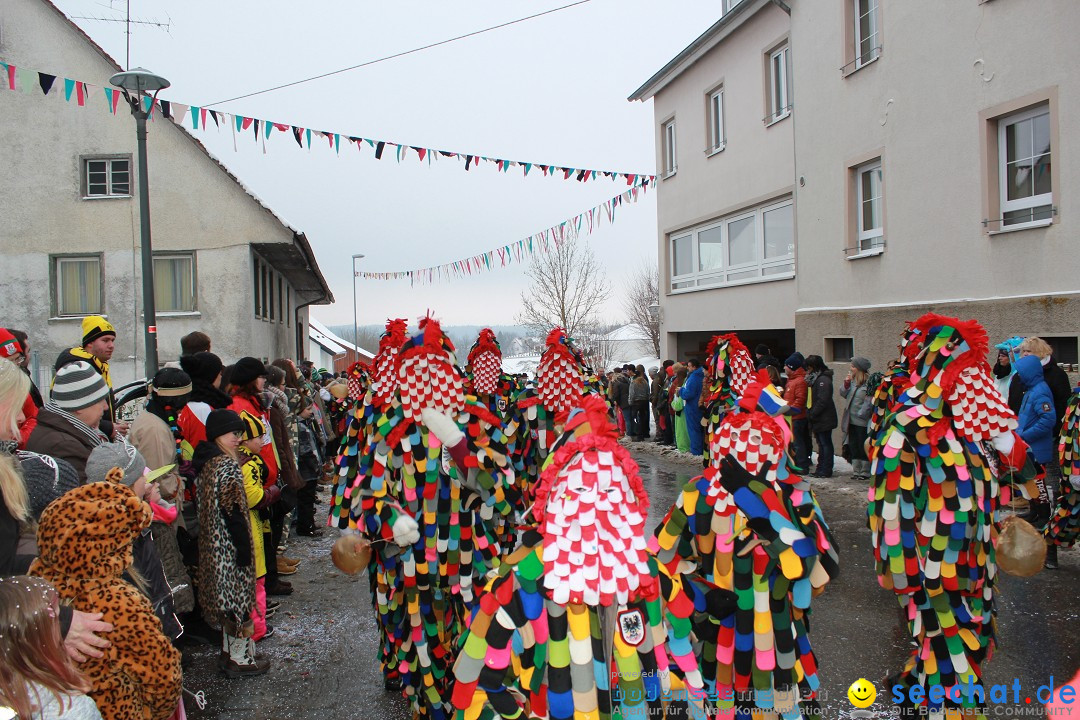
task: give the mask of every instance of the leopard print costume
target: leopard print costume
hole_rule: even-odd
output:
[[[110,643],[102,658],[90,658],[78,667],[93,684],[88,695],[94,700],[105,720],[166,720],[176,712],[181,694],[181,656],[165,635],[149,601],[121,576],[132,561],[132,541],[151,521],[152,514],[149,505],[139,500],[128,487],[108,482],[96,482],[75,488],[51,503],[43,513],[38,528],[39,556],[33,563],[29,572],[52,583],[62,601],[85,613],[102,612],[104,620],[116,628],[106,636]]]
[[[218,454],[204,465],[197,478],[198,509],[200,522],[198,583],[200,603],[208,623],[216,626],[220,625],[224,632],[235,637],[250,637],[253,632],[253,625],[250,619],[255,605],[255,572],[254,561],[240,567],[237,560],[237,550],[224,517],[237,508],[241,509],[245,525],[244,537],[248,544],[249,558],[253,558],[249,513],[240,466],[228,455]]]

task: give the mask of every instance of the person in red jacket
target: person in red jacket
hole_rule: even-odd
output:
[[[786,359],[785,366],[787,381],[784,391],[784,399],[792,410],[793,450],[795,463],[802,471],[808,471],[810,462],[810,453],[811,441],[806,410],[808,392],[805,377],[804,359],[801,353],[795,352]]]
[[[27,358],[24,343],[10,331],[4,328],[0,328],[0,356],[9,360],[26,372]],[[19,447],[24,449],[30,435],[37,424],[37,418],[39,405],[33,396],[36,391],[31,382],[32,391],[27,395],[23,403],[22,411],[25,418],[19,425],[20,437]]]

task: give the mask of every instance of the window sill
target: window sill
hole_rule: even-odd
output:
[[[81,199],[88,201],[111,200],[117,200],[130,199],[134,196],[130,195],[114,195],[92,196],[82,196]]]
[[[50,316],[48,322],[81,322],[84,317],[95,315],[108,319],[108,316],[96,313],[88,313],[84,315]]]
[[[672,178],[676,175],[677,171],[677,167],[676,169],[666,173],[662,176],[662,179],[665,180]]]
[[[759,284],[794,279],[795,272],[767,276],[702,287],[672,289],[669,285],[669,295],[679,295],[688,293],[718,290],[749,285]]]
[[[201,311],[167,311],[155,312],[155,318],[198,318],[202,317]]]
[[[857,260],[872,257],[878,256],[884,253],[885,249],[883,246],[869,250],[860,252],[852,255],[848,255],[845,259],[849,261]]]
[[[881,51],[879,50],[877,55],[872,59],[857,65],[853,64],[857,61],[852,61],[848,69],[842,69],[842,77],[845,78],[849,77],[861,70],[877,62],[881,56]]]
[[[988,236],[992,237],[994,236],[1016,232],[1026,230],[1043,228],[1051,226],[1054,222],[1053,219],[1048,219],[1034,222],[1003,227],[997,230],[988,231]]]
[[[791,116],[791,110],[787,110],[780,115],[773,118],[766,122],[765,127],[768,128],[781,122]]]
[[[707,149],[705,152],[707,158],[712,157],[724,151],[726,147],[726,142],[715,148]]]

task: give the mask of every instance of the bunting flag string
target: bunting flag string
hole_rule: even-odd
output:
[[[413,154],[422,163],[432,164],[441,158],[459,162],[466,172],[482,163],[494,166],[496,170],[505,173],[514,168],[520,168],[524,177],[537,171],[544,176],[586,182],[602,177],[624,181],[628,187],[641,187],[655,180],[655,175],[569,167],[499,158],[476,154],[434,149],[329,131],[324,131],[214,110],[198,106],[159,100],[151,106],[147,97],[145,102],[152,119],[160,116],[190,131],[208,132],[207,113],[213,122],[215,130],[220,130],[222,124],[233,129],[234,151],[237,147],[236,134],[249,135],[266,153],[266,141],[275,131],[291,135],[299,147],[308,149],[325,139],[330,149],[340,156],[342,142],[352,143],[362,153],[366,147],[374,148],[374,158],[381,161],[389,149],[398,164]],[[116,114],[120,92],[111,88],[17,67],[0,60],[0,89],[17,90],[30,94],[36,90],[48,96],[55,80],[62,80],[65,100],[70,103],[74,97],[79,107],[85,106],[87,98],[94,89],[102,90],[112,114]]]
[[[536,254],[549,252],[552,244],[557,247],[583,230],[587,236],[600,228],[602,217],[601,208],[608,218],[609,225],[614,222],[615,208],[626,203],[636,202],[648,189],[652,182],[650,178],[643,178],[631,188],[612,198],[569,219],[522,239],[464,259],[429,267],[410,270],[384,272],[354,271],[354,277],[371,280],[407,280],[412,284],[432,284],[437,281],[461,278],[512,265],[515,261],[519,264]],[[587,225],[583,225],[585,218],[594,218]]]

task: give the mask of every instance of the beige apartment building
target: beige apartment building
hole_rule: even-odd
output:
[[[0,225],[0,326],[19,328],[30,333],[34,379],[47,388],[57,354],[79,343],[82,316],[103,313],[119,331],[111,368],[114,388],[144,375],[141,301],[140,229],[135,122],[122,102],[112,116],[102,89],[120,66],[48,0],[5,0],[0,5],[0,60],[19,68],[16,90],[0,89],[0,126],[5,131],[0,156],[0,193],[3,221]],[[308,305],[334,301],[306,237],[257,199],[191,135],[166,119],[148,122],[149,181],[153,239],[159,363],[177,358],[180,337],[196,329],[210,334],[214,351],[229,363],[244,355],[268,358],[301,356],[307,349]],[[64,99],[64,77],[96,84],[83,107]],[[49,95],[43,93],[37,72],[58,76]]]
[[[769,0],[744,0],[738,3],[724,2],[724,16],[631,95],[630,100],[653,99],[656,125],[659,256],[661,280],[661,352],[664,357],[682,357],[700,352],[714,333],[736,331],[750,345],[765,341],[779,354],[794,350],[797,297],[795,255],[794,158],[788,13]]]
[[[630,98],[654,100],[660,179],[658,201],[662,321],[666,353],[683,356],[716,330],[737,330],[751,344],[771,333],[774,352],[783,358],[785,330],[795,329],[793,346],[839,364],[863,354],[880,367],[894,354],[903,323],[929,311],[976,318],[988,328],[992,343],[1014,334],[1037,334],[1050,341],[1060,362],[1076,364],[1080,331],[1080,265],[1069,243],[1080,227],[1070,224],[1070,210],[1080,209],[1080,165],[1066,161],[1075,151],[1080,112],[1079,47],[1071,35],[1080,25],[1080,3],[1068,0],[1019,3],[1002,0],[742,0]],[[786,199],[792,203],[790,269],[780,271],[767,210]],[[738,246],[741,228],[730,225],[744,215],[755,220],[757,275],[739,275],[744,266],[724,262],[752,257]],[[722,87],[726,144],[720,153],[708,153],[712,88]],[[681,254],[690,234],[691,265]]]

